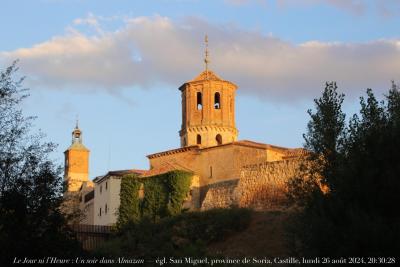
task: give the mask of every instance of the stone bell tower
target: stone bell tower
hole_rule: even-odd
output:
[[[70,147],[64,152],[65,158],[65,165],[64,180],[66,184],[66,192],[78,192],[83,182],[88,181],[89,175],[89,155],[90,151],[83,145],[82,140],[82,131],[78,128],[78,121],[75,128],[72,133],[72,143]]]
[[[205,52],[205,70],[194,79],[183,84],[180,88],[182,100],[182,124],[180,132],[181,147],[196,145],[203,147],[214,146],[232,142],[237,140],[238,131],[235,126],[235,94],[237,86],[231,82],[223,80],[208,68],[209,61],[208,40],[207,35],[205,38],[206,47]]]

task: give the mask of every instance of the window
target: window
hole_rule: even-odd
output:
[[[90,192],[84,196],[84,202],[86,203],[94,198],[95,193],[96,192],[92,191]]]
[[[202,109],[202,94],[201,92],[197,92],[197,109],[200,110]]]
[[[105,190],[107,190],[108,186],[108,182],[106,182],[105,186]]]
[[[99,188],[100,191],[100,195],[102,192],[102,185],[100,185],[100,190]]]
[[[143,200],[145,195],[144,186],[143,182],[142,184],[141,182],[138,193],[138,198],[141,200]]]
[[[222,136],[219,134],[217,134],[216,137],[217,145],[221,145],[222,143]]]
[[[107,214],[107,209],[108,211],[107,205],[106,203],[105,206],[105,214]]]
[[[201,144],[202,139],[201,141],[201,135],[198,134],[197,137],[197,141],[196,139],[197,143],[197,144]]]
[[[212,166],[210,166],[210,174],[209,178],[212,178],[213,172]]]
[[[216,109],[220,109],[221,106],[220,101],[220,93],[218,92],[216,92],[214,96],[214,108]]]
[[[100,218],[102,214],[102,210],[100,206],[99,213]]]

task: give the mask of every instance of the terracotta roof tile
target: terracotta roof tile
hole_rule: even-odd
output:
[[[199,148],[200,147],[196,145],[194,146],[190,146],[174,149],[165,151],[152,154],[146,156],[150,159],[152,158],[159,157],[172,154],[180,153],[185,152],[191,150],[198,150]]]
[[[129,174],[136,174],[140,175],[144,174],[147,170],[131,169],[127,170],[120,170],[110,171],[106,174],[102,176],[99,176],[94,179],[93,178],[93,182],[98,183],[102,181],[104,179],[108,177],[120,177]]]

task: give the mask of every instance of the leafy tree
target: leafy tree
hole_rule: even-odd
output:
[[[331,189],[334,185],[335,167],[339,160],[340,154],[340,150],[342,149],[345,126],[345,115],[342,110],[342,105],[344,98],[344,94],[339,94],[337,91],[337,86],[335,82],[327,83],[321,98],[314,100],[316,110],[314,114],[311,109],[307,111],[311,118],[311,119],[307,126],[308,132],[304,136],[306,149],[313,152],[309,155],[310,159],[314,161],[321,166],[320,173],[323,183],[327,184]]]
[[[43,142],[43,133],[35,134],[31,132],[33,117],[25,117],[20,107],[21,102],[27,97],[27,89],[22,88],[23,79],[16,79],[15,76],[18,69],[15,62],[9,67],[0,73],[0,258],[1,262],[6,262],[17,256],[42,256],[67,255],[72,252],[78,252],[76,243],[71,237],[63,217],[58,208],[62,200],[62,186],[61,169],[50,161],[49,156],[56,146],[52,143]]]
[[[336,85],[332,91],[328,85],[321,98],[315,101],[317,111],[313,113],[309,111],[311,117],[305,137],[306,147],[311,152],[307,163],[300,174],[289,182],[289,193],[292,198],[303,207],[297,230],[298,236],[302,242],[302,254],[317,255],[346,256],[395,256],[400,249],[400,217],[394,205],[400,201],[400,180],[399,154],[400,144],[399,138],[400,134],[400,94],[394,82],[385,101],[378,102],[371,89],[367,89],[367,96],[360,98],[360,113],[352,116],[347,126],[341,108],[343,96],[336,93]],[[303,190],[301,195],[295,191],[304,188],[305,181],[310,180],[310,174],[318,173],[322,182],[328,186],[329,190],[324,192],[314,185],[311,190]]]
[[[300,173],[288,182],[289,192],[288,198],[300,206],[304,206],[315,203],[314,199],[322,197],[324,193],[324,188],[333,188],[336,176],[336,167],[339,163],[340,159],[340,152],[343,148],[343,143],[345,132],[345,115],[342,110],[342,104],[344,99],[344,95],[337,92],[337,86],[335,82],[325,83],[327,84],[320,99],[314,99],[315,108],[315,112],[310,109],[307,111],[311,118],[307,125],[307,133],[303,135],[305,142],[304,147],[311,152],[307,156],[300,169]]]

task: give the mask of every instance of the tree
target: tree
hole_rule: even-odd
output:
[[[400,217],[394,205],[400,202],[400,168],[398,163],[400,159],[399,151],[400,147],[400,94],[396,86],[393,82],[385,101],[378,102],[371,89],[367,89],[366,96],[360,98],[360,113],[352,116],[347,126],[341,107],[343,96],[336,93],[336,85],[332,91],[328,85],[321,98],[315,101],[316,105],[316,113],[309,112],[311,117],[305,137],[306,143],[305,147],[311,151],[305,170],[289,182],[289,196],[303,207],[297,230],[297,235],[303,243],[302,253],[310,255],[351,256],[394,256],[400,249]],[[319,174],[321,181],[327,185],[330,190],[325,193],[314,186],[300,194],[296,191],[304,188],[305,181],[310,180],[310,174]]]
[[[55,144],[43,141],[43,133],[33,134],[31,130],[34,117],[25,117],[19,106],[27,96],[27,89],[22,88],[23,79],[16,79],[15,76],[18,69],[15,62],[9,67],[0,73],[0,260],[5,263],[15,256],[27,256],[64,255],[79,251],[77,245],[71,236],[64,219],[59,209],[62,198],[62,187],[61,168],[53,163],[49,158],[50,153],[55,149]]]
[[[345,115],[342,110],[342,105],[344,98],[344,94],[337,93],[337,86],[335,82],[325,83],[327,84],[320,99],[314,99],[315,109],[315,113],[310,108],[307,112],[311,118],[307,125],[307,133],[303,135],[305,141],[304,148],[310,152],[301,166],[299,175],[295,177],[288,182],[289,192],[288,198],[294,201],[300,206],[305,206],[315,202],[315,199],[326,193],[328,189],[333,189],[336,176],[336,167],[340,159],[340,152],[343,147],[343,141],[345,133]]]

